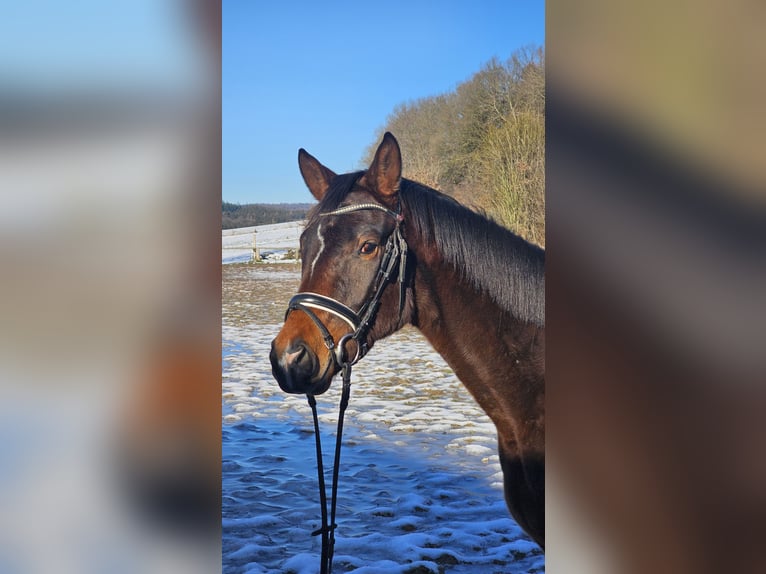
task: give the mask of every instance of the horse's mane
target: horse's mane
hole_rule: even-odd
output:
[[[408,223],[416,227],[420,236],[435,247],[445,261],[453,267],[478,290],[488,295],[498,304],[518,319],[543,326],[545,322],[545,310],[544,275],[545,253],[542,248],[529,243],[491,220],[463,206],[448,196],[410,180],[403,179],[400,188],[402,201],[407,205],[410,218]]]
[[[546,255],[542,248],[529,243],[493,221],[463,206],[448,196],[411,180],[401,179],[400,200],[407,206],[410,218],[404,225],[413,225],[421,237],[430,245],[476,289],[489,296],[504,309],[520,320],[543,326],[545,321],[544,265]],[[307,226],[315,222],[320,213],[336,209],[364,173],[360,171],[336,176],[322,200],[309,214]]]

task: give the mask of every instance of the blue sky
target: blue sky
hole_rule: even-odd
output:
[[[544,2],[540,0],[391,0],[387,2],[282,0],[223,0],[223,200],[238,203],[313,202],[297,170],[297,151],[302,146],[337,173],[358,169],[364,151],[397,104],[450,91],[494,56],[504,60],[518,47],[544,44]]]

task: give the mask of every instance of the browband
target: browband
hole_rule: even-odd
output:
[[[382,211],[392,216],[398,221],[402,221],[402,216],[399,214],[381,205],[373,203],[363,203],[359,204],[354,204],[342,207],[332,211],[318,214],[321,216],[326,216],[339,215],[361,210],[372,209]]]

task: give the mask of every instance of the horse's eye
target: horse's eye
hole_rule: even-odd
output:
[[[372,241],[367,241],[361,246],[359,250],[360,254],[365,255],[370,255],[376,251],[378,244]]]

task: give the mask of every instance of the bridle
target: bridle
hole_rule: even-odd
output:
[[[317,327],[322,335],[325,345],[330,352],[333,360],[338,367],[342,367],[345,363],[356,364],[368,351],[367,335],[376,316],[385,287],[390,283],[398,268],[399,296],[399,315],[401,319],[405,298],[405,282],[407,251],[407,245],[402,235],[401,224],[403,216],[377,203],[361,203],[342,207],[330,212],[319,214],[323,217],[346,214],[362,210],[381,210],[395,219],[396,225],[386,242],[378,271],[372,286],[372,295],[357,312],[333,298],[310,292],[302,292],[293,296],[289,302],[285,320],[293,310],[300,310],[306,313]],[[313,311],[316,310],[325,311],[343,320],[351,327],[352,331],[341,337],[337,344],[326,327]],[[352,360],[348,361],[343,350],[350,339],[357,343],[357,352]]]
[[[394,218],[397,224],[386,241],[378,270],[370,289],[372,294],[356,313],[346,305],[330,297],[310,292],[301,292],[291,297],[285,316],[285,321],[290,313],[297,310],[304,312],[317,327],[330,354],[332,363],[341,369],[343,382],[336,435],[334,464],[333,469],[330,516],[328,521],[326,488],[324,478],[323,460],[315,395],[308,393],[307,398],[312,411],[316,443],[317,463],[322,526],[311,534],[322,535],[321,574],[331,574],[335,539],[334,533],[337,526],[335,522],[341,443],[344,416],[350,395],[351,368],[366,355],[369,349],[367,338],[376,317],[385,288],[396,279],[399,284],[399,302],[398,315],[401,322],[405,301],[408,246],[402,234],[401,225],[403,218],[402,214],[375,203],[360,203],[346,206],[318,215],[322,217],[342,215],[362,210],[375,210],[382,211]],[[329,330],[317,315],[316,310],[326,312],[344,321],[352,329],[336,342]],[[346,344],[353,340],[356,344],[356,353],[352,359],[345,352]]]

